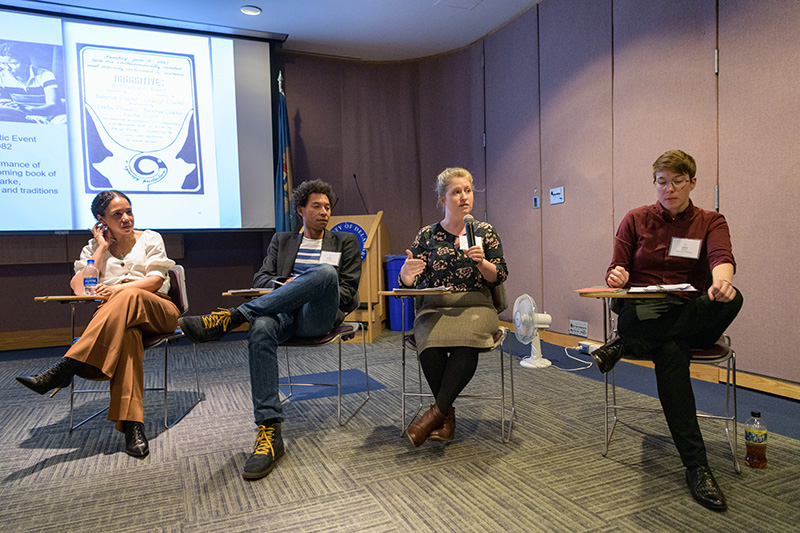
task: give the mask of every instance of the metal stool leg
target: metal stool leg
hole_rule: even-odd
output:
[[[339,341],[339,368],[338,391],[338,421],[341,426],[346,425],[363,407],[370,399],[371,395],[369,387],[369,382],[368,365],[365,338],[365,331],[363,323],[353,323],[358,325],[358,329],[360,329],[362,338],[362,345],[364,361],[364,367],[366,394],[364,399],[355,409],[346,420],[342,420],[342,394],[341,390],[342,374],[342,341],[340,337]]]

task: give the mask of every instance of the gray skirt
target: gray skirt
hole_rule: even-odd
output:
[[[470,347],[486,350],[491,349],[494,344],[493,335],[499,328],[499,320],[488,289],[478,291],[460,292],[443,295],[426,295],[422,297],[422,303],[417,311],[414,324],[414,334],[418,351],[433,347],[439,348],[456,347]]]

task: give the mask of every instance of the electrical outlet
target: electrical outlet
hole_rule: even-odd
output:
[[[579,343],[580,351],[584,353],[591,354],[595,350],[603,346],[599,342],[591,341],[580,341]]]
[[[570,319],[569,324],[569,333],[570,335],[588,338],[588,322],[577,320]]]

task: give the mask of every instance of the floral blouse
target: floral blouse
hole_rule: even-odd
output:
[[[508,275],[501,242],[499,237],[492,225],[486,222],[480,222],[475,224],[475,235],[482,238],[482,243],[486,260],[495,265],[498,276],[496,282],[490,283],[482,276],[475,262],[466,255],[465,251],[458,248],[458,237],[448,232],[438,222],[422,228],[414,240],[410,249],[414,257],[425,260],[426,264],[425,270],[414,278],[414,288],[427,288],[437,286],[451,286],[455,292],[472,291],[499,285],[505,281]],[[401,278],[400,286],[405,287]]]

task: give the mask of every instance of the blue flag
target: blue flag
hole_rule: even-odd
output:
[[[278,128],[278,159],[275,177],[275,204],[276,232],[294,231],[294,211],[291,200],[292,190],[292,176],[290,152],[290,138],[288,114],[285,95],[281,88],[279,93]]]

